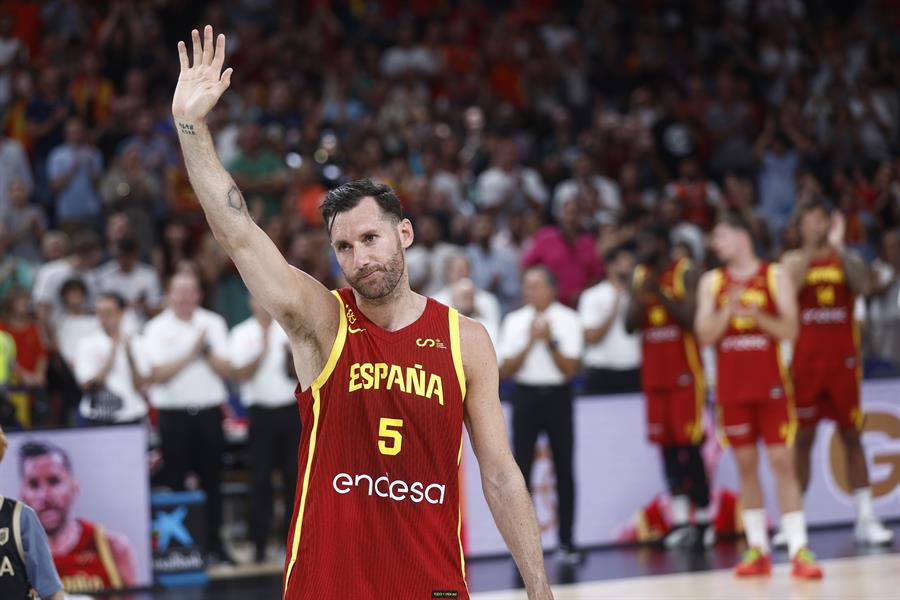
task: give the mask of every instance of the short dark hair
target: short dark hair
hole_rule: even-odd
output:
[[[79,290],[86,296],[88,292],[85,282],[80,278],[68,278],[62,285],[60,289],[59,296],[62,301],[71,290]]]
[[[57,445],[48,442],[36,441],[28,441],[21,446],[18,453],[20,474],[24,474],[24,465],[26,460],[42,456],[52,455],[56,455],[60,457],[66,470],[72,474],[72,464],[67,452]]]
[[[139,245],[137,239],[130,235],[126,235],[118,240],[116,244],[116,250],[123,255],[136,255],[139,251]]]
[[[718,224],[725,224],[732,227],[745,230],[749,235],[753,236],[753,227],[749,220],[739,211],[732,209],[726,209],[719,212],[716,222]]]
[[[120,310],[124,311],[127,305],[127,303],[123,297],[119,294],[115,292],[109,291],[100,293],[96,301],[105,300],[112,300],[117,306]]]
[[[548,284],[554,289],[558,289],[558,280],[555,274],[546,266],[541,264],[539,264],[528,267],[523,275],[533,271],[542,272]]]
[[[825,199],[820,196],[817,196],[799,204],[797,208],[800,215],[817,210],[821,210],[827,215],[831,215],[831,206]]]
[[[628,242],[624,242],[614,246],[606,251],[603,258],[605,263],[613,262],[623,254],[627,254],[634,255],[635,251],[634,245]],[[667,238],[665,243],[668,243]]]
[[[399,199],[394,191],[387,185],[375,182],[367,178],[346,183],[328,192],[320,207],[323,220],[330,236],[334,220],[338,214],[351,210],[357,206],[364,197],[372,197],[378,204],[384,214],[396,222],[403,219],[402,207]]]

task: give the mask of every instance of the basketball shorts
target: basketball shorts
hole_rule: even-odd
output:
[[[646,401],[647,433],[650,442],[663,446],[678,446],[697,445],[703,441],[703,417],[705,401],[705,391],[702,385],[695,383],[687,386],[658,390],[650,390],[645,393]]]
[[[788,400],[782,398],[777,400],[769,399],[745,402],[729,402],[717,404],[718,428],[723,445],[739,446],[754,444],[761,440],[767,445],[792,445],[796,431],[796,420]]]
[[[801,365],[794,365],[793,372],[794,387],[796,399],[797,415],[800,426],[807,427],[815,426],[821,418],[833,420],[840,428],[854,428],[858,431],[862,429],[864,419],[860,404],[860,384],[856,363],[829,369],[805,367]]]

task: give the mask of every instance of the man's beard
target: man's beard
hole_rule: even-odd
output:
[[[374,265],[360,271],[352,277],[346,276],[349,285],[362,297],[377,304],[385,303],[391,297],[402,277],[405,269],[405,256],[398,243],[397,251],[384,265]],[[364,280],[367,276],[379,271],[383,273],[380,277],[376,275],[371,282]]]

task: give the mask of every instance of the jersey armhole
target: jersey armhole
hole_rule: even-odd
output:
[[[723,273],[721,269],[717,267],[712,273],[710,284],[710,290],[713,297],[717,297],[721,289],[723,282]]]
[[[321,389],[327,381],[334,369],[342,353],[345,344],[347,332],[347,322],[344,304],[344,301],[337,290],[332,290],[331,292],[339,302],[339,325],[338,330],[327,360],[321,371],[311,384],[310,389]]]
[[[448,313],[448,321],[450,333],[450,338],[451,352],[463,402],[465,401],[466,391],[466,381],[461,352],[459,312],[453,308],[449,308]]]
[[[12,521],[13,536],[18,554],[23,565],[26,565],[25,555],[22,534],[21,525],[22,503],[15,500]]]

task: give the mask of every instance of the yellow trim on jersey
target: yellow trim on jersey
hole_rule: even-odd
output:
[[[124,586],[111,550],[108,539],[101,525],[95,525],[94,534],[94,539],[100,559],[109,577],[112,589],[120,589]]]
[[[699,444],[703,437],[703,432],[704,410],[706,395],[706,385],[704,371],[702,366],[697,359],[699,355],[693,334],[686,332],[683,335],[686,356],[689,367],[694,379],[695,395],[695,408],[696,412],[693,429],[691,433],[691,439],[694,444]]]
[[[347,323],[344,303],[337,291],[331,291],[339,301],[339,328],[328,359],[323,369],[311,386],[310,390],[313,400],[313,421],[311,431],[306,465],[303,478],[299,508],[295,525],[290,559],[285,575],[284,586],[285,592],[289,584],[293,568],[297,560],[299,549],[306,502],[308,498],[308,490],[312,463],[316,447],[319,425],[319,418],[321,406],[321,398],[320,391],[332,373],[343,351],[347,333]]]
[[[684,280],[684,275],[685,273],[691,265],[691,261],[686,258],[682,258],[677,262],[673,276],[673,291],[676,298],[683,298],[686,294],[686,288]]]
[[[774,263],[769,263],[766,270],[766,279],[769,292],[775,302],[777,307],[777,299],[778,289]]]
[[[458,521],[457,532],[460,556],[460,561],[462,578],[466,586],[468,592],[464,551],[461,534],[462,522],[462,510],[464,499],[464,481],[462,475],[462,469],[461,460],[463,445],[463,434],[461,431],[458,459],[458,471],[457,469],[459,498],[458,505]]]
[[[449,307],[448,314],[450,336],[451,352],[460,388],[462,399],[465,400],[466,392],[466,382],[461,353],[461,349],[459,319],[459,312],[455,309]]]
[[[715,418],[716,424],[715,429],[717,438],[722,449],[727,449],[730,445],[724,426],[722,414],[722,409],[720,405],[716,404],[715,409]]]
[[[788,412],[788,428],[785,437],[785,445],[789,446],[793,446],[798,426],[798,422],[796,414],[795,401],[792,381],[790,373],[782,354],[781,345],[777,340],[773,340],[775,347],[776,358],[786,399]]]
[[[635,269],[633,274],[632,285],[633,291],[637,292],[643,283],[646,276],[646,268],[644,264],[639,264]]]
[[[718,306],[717,297],[721,290],[724,278],[723,272],[721,268],[717,268],[712,271],[712,274],[710,284],[710,289],[717,308]]]

